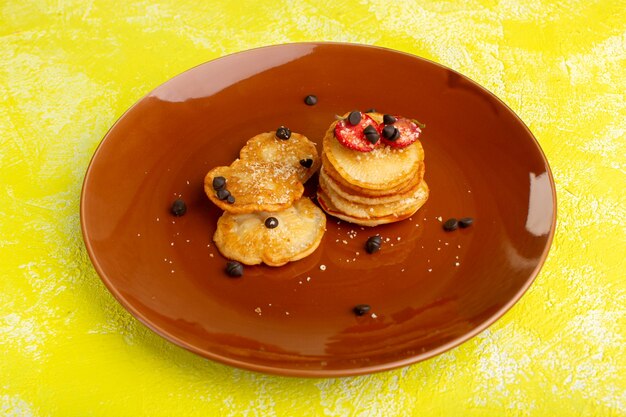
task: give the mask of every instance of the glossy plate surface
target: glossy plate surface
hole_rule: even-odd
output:
[[[246,51],[200,65],[161,85],[126,112],[107,134],[95,154],[85,177],[81,205],[82,228],[87,249],[95,268],[110,291],[133,315],[164,338],[210,359],[256,371],[299,376],[333,376],[363,374],[411,364],[448,350],[480,332],[507,311],[529,287],[546,257],[555,229],[555,190],[549,166],[533,135],[512,111],[488,91],[458,73],[418,57],[380,48],[341,44],[289,44]],[[410,220],[369,230],[328,217],[328,230],[320,247],[308,258],[279,268],[247,267],[243,278],[231,280],[224,275],[225,262],[213,244],[212,236],[221,211],[209,202],[202,189],[203,177],[213,166],[230,164],[249,137],[285,125],[319,143],[335,114],[372,107],[382,112],[414,117],[427,124],[422,137],[426,158],[426,179],[431,190],[430,201]],[[475,217],[473,227],[445,233],[438,218]],[[369,236],[379,233],[386,239],[382,251],[368,256],[362,247]],[[179,195],[188,204],[187,214],[177,219],[168,213],[171,204]],[[351,307],[363,303],[371,305],[373,315],[355,317]],[[318,96],[318,105],[306,106],[303,100],[310,93]]]

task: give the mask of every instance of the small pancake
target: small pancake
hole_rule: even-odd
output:
[[[404,220],[412,216],[420,207],[415,208],[414,210],[376,218],[361,218],[348,215],[338,210],[332,203],[328,197],[324,194],[323,190],[318,189],[317,195],[318,197],[318,202],[325,212],[330,215],[345,221],[363,226],[372,227],[385,224],[392,223]]]
[[[324,177],[320,176],[319,187],[323,192],[326,197],[326,201],[332,204],[339,211],[349,216],[365,219],[377,218],[400,214],[406,212],[414,212],[425,203],[428,198],[429,192],[427,185],[423,180],[413,193],[406,196],[400,200],[392,202],[375,204],[363,204],[347,200],[330,188]]]
[[[306,182],[319,168],[321,163],[315,144],[303,135],[293,132],[288,140],[282,140],[277,138],[275,132],[260,133],[249,140],[240,152],[240,160],[263,162],[278,162],[286,164],[292,167],[297,173],[299,178],[302,183]],[[303,166],[300,162],[308,159],[312,161],[310,167]]]
[[[257,211],[279,211],[288,207],[301,197],[305,188],[299,179],[297,171],[292,166],[274,162],[265,162],[245,161],[238,159],[228,167],[217,167],[208,172],[204,181],[204,188],[205,192],[212,202],[222,209],[228,212],[242,214]],[[213,188],[213,178],[221,176],[226,179],[226,188],[236,200],[232,205],[218,198],[217,193]]]
[[[408,174],[404,182],[394,187],[382,190],[371,190],[356,186],[349,183],[343,178],[339,174],[329,162],[324,154],[322,154],[322,169],[327,177],[330,179],[347,194],[353,196],[352,200],[358,201],[362,198],[368,199],[371,198],[393,198],[396,196],[405,194],[416,188],[423,179],[425,168],[424,162],[420,163],[418,169]]]
[[[323,153],[327,161],[348,184],[370,190],[382,191],[401,186],[406,180],[408,175],[417,170],[424,157],[424,153],[420,142],[418,141],[405,148],[395,149],[388,146],[380,146],[370,152],[361,152],[344,147],[334,136],[334,127],[337,122],[333,122],[323,138]]]
[[[280,266],[292,261],[300,260],[312,253],[318,246],[325,232],[326,220],[325,213],[307,198],[302,198],[286,209],[278,212],[257,212],[246,214],[233,214],[225,212],[218,221],[216,231],[213,238],[219,250],[226,258],[238,261],[247,265],[256,265],[262,263],[272,266]],[[272,229],[267,228],[264,222],[269,217],[275,217],[278,221],[278,226]]]
[[[325,169],[321,169],[319,174],[321,183],[322,180],[330,190],[344,199],[359,204],[372,205],[393,203],[411,197],[416,191],[420,187],[421,181],[417,182],[411,187],[401,192],[382,196],[363,196],[358,194],[354,194],[351,190],[347,189],[341,184],[336,182],[332,177],[328,176]],[[415,177],[422,177],[419,173]]]

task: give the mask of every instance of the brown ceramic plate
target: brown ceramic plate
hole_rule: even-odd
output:
[[[294,376],[336,376],[362,374],[403,366],[437,355],[473,337],[505,313],[527,290],[545,260],[555,229],[555,190],[548,164],[534,136],[513,112],[491,93],[458,73],[424,59],[385,49],[358,45],[313,43],[273,46],[230,55],[193,68],[158,87],[126,112],[107,134],[94,155],[85,178],[81,204],[82,228],[87,249],[100,278],[123,306],[148,327],[169,340],[207,358],[251,370]],[[369,230],[328,217],[328,230],[320,247],[309,257],[280,268],[248,267],[243,278],[231,279],[224,274],[225,261],[211,241],[220,211],[205,198],[202,186],[204,174],[213,166],[229,164],[249,137],[285,125],[319,143],[335,114],[373,107],[380,111],[414,117],[427,124],[422,141],[426,157],[426,178],[432,193],[427,203],[412,219]],[[473,227],[444,232],[439,219],[466,216],[476,218]],[[386,239],[382,251],[367,256],[362,247],[369,236],[379,233]],[[180,196],[188,203],[187,214],[177,219],[168,213],[172,201]],[[359,303],[371,304],[373,314],[357,318],[351,309]],[[307,94],[318,95],[318,105],[308,106],[302,101]]]

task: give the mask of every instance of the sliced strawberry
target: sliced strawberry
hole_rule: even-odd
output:
[[[381,140],[384,144],[394,148],[405,148],[418,140],[421,130],[419,126],[413,120],[398,116],[393,116],[397,119],[393,124],[387,126],[393,126],[397,129],[399,134],[395,135],[396,139],[392,140],[385,138],[385,135],[381,136]]]
[[[371,125],[375,128],[380,136],[380,126],[369,116],[367,114],[361,113],[361,119],[356,125],[352,125],[348,119],[348,118],[338,121],[334,130],[334,134],[338,141],[344,146],[350,149],[362,152],[369,152],[376,148],[380,144],[380,140],[374,143],[367,139],[365,134],[364,129]]]

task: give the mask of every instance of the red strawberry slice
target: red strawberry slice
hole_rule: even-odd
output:
[[[376,148],[380,143],[380,139],[375,143],[370,142],[365,136],[364,129],[371,125],[376,129],[379,135],[381,131],[379,125],[369,116],[367,114],[361,113],[361,120],[356,125],[352,125],[347,118],[338,121],[334,129],[334,134],[338,141],[344,146],[350,149],[362,152],[369,152]]]
[[[384,144],[394,148],[404,148],[417,141],[420,135],[421,131],[420,127],[412,120],[398,116],[394,116],[397,120],[392,125],[398,130],[399,134],[395,140],[391,140],[387,139],[383,136],[381,136],[381,140]]]

